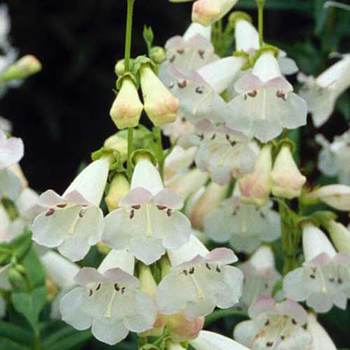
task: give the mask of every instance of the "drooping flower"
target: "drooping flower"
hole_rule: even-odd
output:
[[[88,252],[91,246],[100,241],[103,229],[103,214],[99,206],[106,185],[109,167],[109,162],[105,159],[101,159],[93,162],[81,172],[61,196],[57,194],[52,190],[48,190],[41,195],[39,199],[39,205],[47,209],[46,211],[37,216],[32,225],[33,239],[38,244],[51,248],[57,247],[61,254],[73,261],[81,260]]]
[[[294,129],[306,124],[307,107],[305,101],[293,92],[293,87],[282,75],[277,60],[272,52],[263,52],[257,60],[251,73],[247,73],[235,83],[235,89],[238,94],[229,104],[231,110],[230,117],[226,120],[227,124],[233,128],[242,132],[251,137],[255,137],[262,142],[267,142],[280,135],[284,128],[290,129]]]
[[[247,262],[240,265],[239,268],[244,272],[244,284],[242,296],[242,300],[245,305],[249,307],[251,305],[261,296],[270,297],[272,293],[275,284],[281,277],[277,270],[276,270],[273,252],[271,248],[267,246],[260,246],[254,253]]]
[[[169,258],[173,267],[168,274],[163,278],[158,286],[156,299],[160,310],[163,314],[172,314],[180,312],[185,314],[186,318],[190,320],[200,316],[204,316],[210,314],[216,306],[220,308],[227,308],[232,306],[237,303],[241,295],[241,291],[243,279],[243,273],[238,269],[230,265],[238,260],[232,250],[225,248],[218,248],[209,252],[201,242],[192,235],[190,241],[178,250],[168,251]]]
[[[204,222],[204,232],[208,237],[218,243],[229,242],[232,247],[236,250],[251,253],[263,242],[271,242],[277,239],[280,235],[280,219],[278,213],[271,208],[272,204],[270,201],[262,207],[251,204],[244,203],[235,195],[231,198],[226,200],[215,210],[208,214]]]
[[[151,329],[156,319],[156,308],[151,298],[139,290],[140,284],[137,278],[117,267],[100,272],[93,268],[82,268],[75,278],[78,287],[74,288],[62,298],[60,308],[63,320],[78,330],[83,330],[91,328],[92,333],[96,339],[108,344],[113,345],[124,339],[130,331],[139,333]]]
[[[256,145],[243,135],[223,125],[216,126],[208,120],[204,120],[196,125],[196,135],[193,139],[193,144],[198,146],[198,150],[195,159],[198,168],[209,173],[213,181],[221,185],[227,184],[233,177],[237,177],[250,172],[254,168],[255,160],[257,156],[257,149]]]
[[[300,95],[307,101],[308,108],[312,115],[313,122],[316,127],[322,126],[329,118],[333,112],[337,99],[342,93],[350,87],[350,56],[348,53],[339,61],[326,70],[319,76],[317,78],[301,76],[300,80],[305,83],[303,87],[300,91]]]
[[[254,203],[258,205],[264,205],[267,201],[269,197],[271,191],[272,185],[271,176],[272,166],[272,162],[271,145],[267,144],[260,151],[259,155],[255,163],[254,170],[250,173],[244,176],[239,179],[239,187],[242,201],[250,203]]]
[[[183,207],[183,202],[177,194],[170,190],[164,188],[159,172],[149,160],[142,159],[137,162],[133,175],[131,183],[131,190],[120,202],[120,208],[111,212],[105,219],[105,230],[103,236],[103,241],[111,247],[117,249],[127,249],[138,259],[148,265],[156,261],[164,254],[166,249],[176,249],[188,241],[191,231],[190,222],[179,210]]]
[[[4,132],[0,129],[0,171],[10,166],[19,162],[23,156],[24,152],[24,147],[22,139],[12,137],[8,138]]]
[[[196,350],[249,350],[249,349],[233,340],[229,338],[213,332],[202,330],[197,338],[189,342],[192,347]]]
[[[179,106],[179,102],[162,83],[152,69],[149,64],[143,64],[140,70],[140,76],[141,86],[144,102],[144,108],[149,118],[155,126],[160,126],[175,121]]]
[[[271,173],[272,187],[272,192],[275,196],[290,199],[299,197],[301,193],[302,188],[306,181],[306,177],[302,175],[295,162],[291,152],[290,145],[284,144],[278,154],[276,159]]]
[[[350,296],[350,256],[345,254],[337,253],[331,243],[323,232],[319,229],[311,224],[306,224],[303,229],[303,247],[305,259],[303,266],[290,272],[285,276],[283,289],[287,297],[291,298],[297,301],[304,301],[317,312],[327,312],[335,305],[342,309],[346,309],[347,300]]]
[[[250,307],[249,314],[251,320],[241,322],[235,327],[234,334],[234,338],[239,342],[253,350],[267,350],[271,349],[278,350],[294,350],[309,349],[312,342],[312,337],[304,328],[307,322],[307,314],[303,307],[291,300],[286,300],[278,303],[272,298],[261,297],[257,302]]]
[[[143,110],[143,105],[139,97],[137,89],[134,83],[130,77],[125,77],[122,82],[120,90],[117,96],[114,101],[110,111],[110,115],[112,119],[118,128],[122,129],[130,127],[134,127],[138,125],[141,114]]]
[[[324,136],[320,134],[316,136],[316,141],[322,146],[322,150],[320,151],[319,156],[318,166],[321,172],[326,175],[331,177],[337,176],[340,183],[346,185],[350,185],[350,131],[348,131],[343,134],[335,137],[331,144]]]

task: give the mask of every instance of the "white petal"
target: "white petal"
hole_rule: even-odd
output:
[[[109,345],[114,345],[126,338],[129,332],[123,323],[121,319],[112,319],[105,318],[101,319],[97,319],[93,321],[92,327],[91,331],[95,338],[100,341]]]
[[[119,268],[128,273],[132,275],[133,275],[134,271],[135,260],[133,256],[126,250],[116,250],[112,249],[106,256],[103,260],[98,269],[99,273],[103,273],[108,270],[114,268]]]

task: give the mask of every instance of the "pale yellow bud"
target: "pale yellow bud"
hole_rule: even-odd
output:
[[[110,113],[111,118],[119,129],[129,128],[135,127],[138,125],[143,108],[142,102],[140,100],[136,87],[131,78],[127,77],[122,80],[121,88],[111,108]]]
[[[31,55],[26,55],[18,60],[4,71],[1,75],[1,79],[5,81],[15,80],[20,79],[24,79],[41,71],[42,67],[41,63],[35,56]]]
[[[130,186],[129,182],[123,174],[118,174],[116,175],[115,175],[109,187],[107,196],[105,197],[105,201],[110,212],[118,208],[120,200],[129,192]]]
[[[155,297],[156,294],[157,286],[156,282],[152,274],[150,267],[142,264],[140,264],[139,271],[140,290],[152,297]]]
[[[334,221],[330,221],[327,227],[333,242],[338,251],[342,253],[346,253],[350,254],[350,230],[340,223]]]
[[[159,126],[176,121],[177,112],[179,108],[179,100],[173,96],[156,75],[149,65],[143,65],[141,69],[141,85],[143,96],[145,110],[148,116],[155,126]]]

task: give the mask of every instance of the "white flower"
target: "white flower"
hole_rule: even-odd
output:
[[[305,77],[301,76],[300,79],[304,83],[304,87],[300,90],[300,94],[307,102],[308,108],[312,115],[313,122],[316,127],[322,126],[329,118],[333,112],[336,101],[343,92],[349,88],[350,84],[350,54],[342,56],[344,57],[325,71],[315,79],[312,77]]]
[[[327,312],[335,305],[342,309],[346,309],[347,298],[350,298],[350,256],[343,254],[337,254],[334,248],[324,233],[319,229],[311,224],[306,224],[303,229],[303,245],[305,260],[303,266],[290,272],[285,276],[283,290],[288,297],[298,301],[304,301],[317,312]]]
[[[332,239],[333,243],[339,252],[344,253],[350,254],[350,230],[342,224],[333,220],[328,223],[327,228],[328,232],[329,232]]]
[[[337,176],[341,184],[350,185],[350,131],[348,131],[343,134],[335,137],[332,143],[330,143],[320,134],[316,136],[316,140],[322,147],[319,157],[318,167],[322,173],[328,176]]]
[[[19,162],[23,156],[24,152],[24,147],[22,139],[11,137],[7,138],[5,133],[0,130],[0,170],[7,168],[12,165]]]
[[[198,150],[195,159],[198,168],[209,173],[213,181],[222,185],[227,184],[233,177],[237,177],[247,173],[253,170],[257,154],[257,146],[243,135],[223,125],[216,126],[208,120],[204,120],[197,124],[196,131],[197,140],[194,138],[194,145],[198,145]]]
[[[190,221],[178,210],[183,207],[183,202],[179,196],[174,192],[168,189],[164,189],[163,184],[158,171],[148,159],[142,159],[137,162],[132,178],[131,186],[131,190],[120,202],[120,208],[110,213],[105,219],[105,230],[103,236],[103,241],[111,247],[117,249],[122,249],[126,248],[138,259],[146,264],[150,264],[156,261],[165,253],[165,249],[175,249],[187,242],[191,233]]]
[[[128,335],[129,331],[138,332],[142,332],[152,328],[156,318],[156,308],[151,298],[139,290],[140,284],[137,278],[119,268],[110,269],[104,272],[99,272],[93,268],[82,268],[75,278],[76,283],[79,285],[64,296],[61,301],[60,308],[63,320],[78,330],[83,330],[91,328],[92,333],[96,339],[108,344],[113,345],[121,341]]]
[[[306,177],[302,175],[296,164],[294,160],[291,152],[290,145],[284,144],[281,148],[277,156],[271,173],[272,187],[272,192],[275,196],[290,199],[299,197],[301,193],[302,188],[306,181]]]
[[[227,14],[231,10],[238,0],[198,0],[194,2],[192,10],[192,21],[199,23],[206,26],[210,25],[219,20]]]
[[[196,339],[189,342],[192,347],[196,350],[250,350],[242,345],[229,338],[213,332],[207,331],[201,331]]]
[[[235,89],[239,95],[232,100],[229,104],[231,111],[230,116],[226,121],[229,125],[251,137],[255,137],[261,141],[266,142],[280,135],[284,128],[290,129],[294,129],[306,124],[306,120],[307,110],[305,101],[295,94],[292,86],[282,75],[277,61],[272,52],[265,52],[258,58],[253,69],[252,73],[247,73],[235,83]]]
[[[242,300],[245,305],[249,306],[257,300],[261,296],[271,296],[275,284],[281,277],[275,268],[275,264],[273,252],[271,248],[267,246],[260,246],[246,263],[240,265],[239,268],[243,271],[245,279],[244,280],[244,284],[242,296]]]
[[[259,40],[259,36],[258,32],[251,22],[240,16],[235,22],[235,37],[236,51],[243,51],[249,53],[253,53],[260,48]]]
[[[314,314],[310,313],[308,314],[307,323],[307,330],[311,335],[313,340],[312,343],[310,350],[337,350],[337,349],[334,343],[326,331],[317,320]]]
[[[237,303],[241,294],[243,275],[241,271],[236,268],[228,265],[237,261],[237,258],[231,249],[223,248],[218,248],[209,252],[202,243],[192,235],[190,242],[186,244],[181,248],[176,251],[169,251],[168,254],[172,265],[172,269],[161,281],[157,289],[157,303],[161,312],[165,314],[171,314],[183,312],[189,320],[194,319],[199,316],[204,316],[210,314],[216,306],[220,308],[227,308],[232,306]]]
[[[271,208],[272,203],[268,202],[265,206],[261,207],[251,204],[243,203],[236,195],[231,198],[226,200],[215,210],[208,214],[204,222],[204,232],[209,238],[219,243],[228,242],[235,250],[250,253],[254,251],[259,246],[261,242],[271,242],[277,239],[280,235],[280,219],[278,213]]]
[[[262,297],[253,305],[249,308],[249,315],[252,320],[240,322],[235,328],[234,333],[234,338],[239,342],[247,346],[253,350],[267,350],[271,349],[278,350],[295,350],[308,349],[312,341],[312,336],[302,326],[306,326],[307,318],[307,313],[301,306],[292,300],[288,300],[278,303],[271,298],[266,298]]]
[[[109,161],[102,159],[94,162],[82,171],[67,189],[61,197],[52,190],[45,191],[39,198],[39,205],[48,209],[35,219],[32,226],[33,236],[33,240],[39,244],[51,248],[57,247],[61,254],[73,261],[81,260],[88,252],[91,246],[100,241],[103,229],[103,214],[99,206],[105,187],[107,179],[109,167]]]

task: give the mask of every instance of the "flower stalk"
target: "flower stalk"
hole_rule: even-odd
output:
[[[264,14],[263,16],[265,1],[267,0],[255,0],[257,1],[258,11],[258,23],[259,41],[260,47],[263,45],[264,41],[263,39],[264,31],[263,23],[264,19]]]

